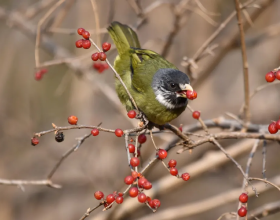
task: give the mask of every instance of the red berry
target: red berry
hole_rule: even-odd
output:
[[[91,46],[91,42],[88,40],[83,40],[82,47],[85,49],[89,49]]]
[[[192,100],[197,98],[197,92],[196,91],[192,91],[188,90],[186,94],[186,95],[188,99]]]
[[[97,51],[95,54],[94,52],[91,56],[91,58],[93,61],[97,61],[99,58],[99,54]],[[99,69],[101,65],[99,65],[98,68]]]
[[[137,167],[140,163],[140,162],[139,158],[136,157],[133,157],[132,159],[131,157],[130,164],[132,167]]]
[[[109,51],[111,47],[111,44],[107,42],[105,42],[102,44],[102,48],[104,52]]]
[[[141,203],[145,203],[147,198],[145,194],[144,193],[140,193],[139,195],[138,193],[138,201]]]
[[[153,200],[149,200],[148,202],[148,198],[151,198],[149,197],[145,200],[147,200],[149,205],[151,208],[155,208],[153,202]]]
[[[279,69],[276,73],[275,71],[275,76],[279,81],[280,79],[280,71]]]
[[[41,72],[42,71],[37,71],[35,74],[35,80],[39,81],[40,80],[42,79],[43,75]]]
[[[133,119],[134,118],[136,117],[136,112],[134,110],[130,110],[127,114],[129,118]]]
[[[83,44],[83,39],[80,39],[75,42],[77,43],[75,43],[77,48],[82,48]]]
[[[84,31],[82,34],[82,35],[85,39],[89,39],[90,35],[91,34],[87,31]]]
[[[123,196],[123,193],[121,192],[118,193],[119,196]]]
[[[116,197],[112,194],[108,194],[110,195],[107,195],[106,200],[108,204],[109,202],[109,204],[113,202],[114,202],[115,198]]]
[[[246,193],[242,193],[239,198],[239,201],[243,203],[247,203],[248,199],[248,195]]]
[[[136,171],[132,171],[132,176],[135,180],[138,176],[138,173]]]
[[[167,151],[163,149],[159,149],[158,153],[157,154],[159,159],[165,159],[167,156]]]
[[[200,112],[198,111],[194,111],[192,115],[194,119],[199,119],[200,115]]]
[[[148,181],[147,181],[143,184],[143,188],[146,190],[148,190],[152,188],[152,183],[151,183]]]
[[[99,60],[104,61],[106,60],[107,56],[104,52],[100,52],[99,55]]]
[[[154,199],[153,201],[152,199],[153,207],[155,208],[159,208],[161,204],[159,200],[158,199]]]
[[[72,115],[68,117],[68,123],[72,125],[76,125],[78,121],[78,118],[76,116]]]
[[[279,131],[280,129],[280,118],[277,122],[276,120],[276,127]]]
[[[273,82],[274,81],[276,77],[274,73],[271,71],[272,72],[268,72],[265,77],[266,81],[269,82]]]
[[[138,188],[136,187],[132,187],[129,189],[129,193],[130,197],[136,197],[138,194]]]
[[[35,137],[34,136],[31,140],[31,144],[34,146],[37,146],[35,145],[39,144],[39,140]]]
[[[121,137],[123,135],[123,131],[121,129],[117,129],[115,130],[115,134],[117,137]]]
[[[146,135],[144,134],[140,134],[138,137],[138,142],[141,144],[145,143],[147,139]]]
[[[134,178],[131,176],[126,176],[124,180],[125,184],[130,185],[134,182]]]
[[[146,198],[147,203],[148,202],[152,201],[152,200],[148,195]]]
[[[272,134],[274,134],[278,132],[278,130],[276,126],[276,124],[277,123],[273,122],[268,126],[268,131]]]
[[[49,71],[46,69],[42,69],[40,70],[41,74],[45,74]]]
[[[134,153],[135,151],[135,146],[132,144],[128,144],[128,148],[130,153]]]
[[[93,136],[97,136],[99,134],[99,130],[95,128],[91,131],[91,133]]]
[[[179,129],[182,133],[183,129],[182,123],[179,128]]]
[[[100,63],[94,63],[93,66],[94,69],[99,70],[99,68],[103,65]]]
[[[170,168],[170,173],[171,175],[176,176],[178,174],[178,170],[174,167]]]
[[[189,173],[183,173],[181,176],[181,177],[184,181],[188,181],[190,178],[190,177]]]
[[[84,33],[85,29],[83,28],[78,28],[77,31],[78,34],[81,35]]]
[[[242,217],[246,216],[247,212],[247,211],[246,207],[242,206],[238,211],[238,215],[241,217]]]
[[[103,192],[99,191],[98,191],[94,193],[94,197],[98,200],[101,200],[104,196]]]
[[[123,203],[123,196],[117,196],[116,199],[116,203],[119,204]]]
[[[176,166],[177,165],[177,161],[173,159],[172,159],[168,162],[168,166],[171,168]]]
[[[138,182],[138,186],[141,188],[143,188],[145,183],[147,182],[147,179],[143,177],[139,178]]]

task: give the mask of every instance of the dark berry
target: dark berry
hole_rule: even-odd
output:
[[[158,153],[157,154],[159,159],[165,159],[167,156],[167,151],[163,149],[159,149]]]
[[[177,163],[177,161],[173,159],[172,159],[168,162],[168,166],[171,167],[169,168],[176,167]]]
[[[91,56],[91,58],[93,61],[97,61],[99,58],[99,54],[97,51],[95,54],[94,52]],[[99,69],[101,65],[98,65],[100,66],[96,69]]]
[[[75,43],[77,48],[82,48],[83,46],[83,39],[80,39],[75,42],[77,43]]]
[[[135,146],[132,144],[128,144],[128,148],[130,153],[134,153],[135,151]]]
[[[134,182],[134,178],[131,176],[126,176],[124,180],[125,184],[130,185]]]
[[[104,52],[100,52],[99,55],[99,60],[104,61],[106,60],[107,56]]]
[[[181,177],[184,181],[188,181],[190,178],[190,177],[189,173],[183,173],[181,176]]]
[[[83,28],[78,28],[77,31],[78,34],[81,35],[84,33],[85,29]]]
[[[147,139],[146,135],[144,134],[140,134],[138,137],[138,142],[141,144],[145,143]]]
[[[276,124],[277,123],[273,122],[268,126],[268,131],[272,134],[274,134],[278,132],[278,130],[276,126]]]
[[[199,119],[200,115],[200,112],[198,111],[194,111],[192,115],[194,119]]]
[[[101,200],[104,196],[103,192],[99,191],[98,191],[94,193],[94,195],[97,200]]]
[[[138,193],[138,201],[141,203],[145,203],[146,202],[146,198],[147,198],[145,194],[144,193],[140,193],[139,195]]]
[[[117,129],[115,130],[115,134],[117,137],[121,137],[123,135],[123,131],[121,129]]]
[[[178,174],[178,170],[174,167],[170,168],[170,173],[171,175],[176,176]]]
[[[91,46],[91,42],[88,40],[83,40],[82,47],[85,49],[89,49]]]
[[[85,39],[89,39],[90,35],[91,34],[87,31],[84,31],[82,34],[82,35]]]
[[[247,212],[247,211],[246,207],[242,206],[238,211],[238,215],[241,217],[242,217],[246,216]]]
[[[111,47],[111,44],[107,42],[105,42],[102,44],[102,48],[104,52],[109,51]]]
[[[137,167],[140,163],[140,162],[139,158],[136,157],[133,157],[132,159],[131,157],[130,164],[132,167]]]
[[[64,141],[64,136],[63,132],[57,132],[55,136],[55,140],[58,142],[60,142]]]
[[[130,110],[127,114],[129,118],[133,119],[134,118],[136,117],[136,112],[134,110]]]
[[[243,203],[247,203],[248,199],[248,195],[246,193],[242,193],[239,197],[239,201]]]
[[[31,140],[31,144],[34,146],[37,146],[35,145],[39,144],[39,140],[35,137],[34,136]]]
[[[68,119],[68,123],[72,125],[76,125],[78,121],[78,118],[76,116],[72,115],[73,116],[69,116]]]
[[[269,82],[273,82],[274,81],[276,77],[274,73],[271,71],[272,72],[268,72],[265,76],[266,81]]]
[[[119,204],[123,203],[123,199],[124,201],[123,196],[117,196],[116,199],[116,203]]]

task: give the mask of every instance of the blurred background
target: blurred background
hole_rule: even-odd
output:
[[[114,76],[112,70],[106,70],[101,74],[93,68],[90,54],[96,50],[92,47],[88,50],[77,49],[74,42],[80,38],[76,33],[77,28],[82,27],[93,31],[93,39],[98,43],[110,40],[105,28],[114,20],[124,23],[136,28],[142,47],[161,53],[181,70],[192,76],[194,89],[198,92],[198,98],[190,103],[192,108],[200,111],[203,119],[218,118],[228,112],[238,115],[244,99],[242,62],[236,17],[231,20],[211,45],[217,45],[216,49],[204,56],[191,71],[184,67],[183,57],[191,58],[205,41],[235,9],[234,0],[167,1],[139,0],[141,12],[134,1],[118,0],[109,0],[95,1],[96,7],[94,12],[90,1],[81,1],[67,0],[50,15],[42,25],[42,40],[39,52],[41,65],[47,61],[58,60],[65,63],[45,67],[48,71],[40,82],[33,79],[36,71],[34,57],[36,28],[39,21],[57,1],[51,0],[0,0],[0,7],[0,130],[0,178],[5,179],[39,180],[45,179],[62,154],[78,142],[74,139],[89,134],[90,130],[73,130],[65,131],[65,141],[61,143],[56,142],[53,134],[41,136],[39,146],[30,146],[30,139],[35,132],[51,129],[54,122],[57,126],[68,126],[67,119],[69,115],[76,115],[79,119],[79,124],[96,125],[102,122],[102,127],[127,129],[137,125],[136,120],[128,119],[114,92]],[[125,189],[123,179],[130,173],[123,140],[111,134],[101,132],[99,136],[90,138],[74,153],[67,158],[52,178],[53,182],[62,185],[63,189],[55,189],[44,186],[24,186],[24,190],[15,186],[0,185],[0,219],[7,220],[46,219],[64,219],[73,220],[80,219],[87,209],[98,204],[94,197],[94,192],[100,190],[107,194]],[[279,66],[280,50],[280,0],[256,0],[243,14],[243,20],[246,24],[246,39],[251,93],[257,87],[266,83],[264,76],[268,72]],[[225,165],[213,167],[185,183],[160,193],[155,197],[161,200],[161,206],[157,213],[178,206],[191,204],[240,187],[241,194],[242,177],[240,172],[232,162],[228,161]],[[280,113],[280,84],[267,88],[256,95],[251,102],[252,124],[268,124],[272,120],[278,120]],[[151,210],[139,203],[133,213],[124,208],[115,215],[120,206],[103,213],[100,208],[91,214],[87,219],[135,219],[151,214]],[[205,211],[184,217],[176,217],[176,212],[171,219],[199,220],[204,219],[216,219],[223,213],[237,210],[239,193],[236,199]],[[203,158],[206,153],[219,151],[214,147],[206,144],[197,148],[191,153],[175,154],[179,147],[170,152],[168,158],[177,159],[179,169]],[[268,179],[280,174],[279,143],[269,143],[267,150],[266,175]],[[267,203],[279,200],[279,193],[273,188],[261,194],[259,198],[254,197],[250,198],[249,211]],[[146,178],[153,183],[169,175],[161,163],[157,163],[146,173]],[[251,176],[262,177],[262,145],[261,143],[252,162]],[[141,149],[142,161],[145,165],[154,155],[154,148],[149,137]],[[181,116],[172,122],[176,126],[196,123],[187,109]],[[174,135],[163,134],[155,139],[158,145],[166,144]],[[242,153],[235,159],[245,168],[249,150]],[[221,141],[225,148],[232,146],[236,141]],[[107,54],[112,63],[117,52],[113,50]],[[280,218],[280,213],[264,218],[268,220],[276,220]],[[179,19],[173,12],[181,9],[185,11]],[[251,16],[253,24],[249,25]],[[174,176],[174,182],[179,181]]]

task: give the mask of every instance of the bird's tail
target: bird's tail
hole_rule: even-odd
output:
[[[128,51],[131,47],[135,48],[139,48],[141,47],[136,33],[129,27],[120,23],[115,21],[116,22],[112,22],[110,26],[107,28],[109,33],[115,44],[117,48],[119,55],[121,55]]]

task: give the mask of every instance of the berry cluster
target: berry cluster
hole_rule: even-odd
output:
[[[280,130],[280,118],[279,116],[279,120],[275,122],[274,120],[273,122],[269,124],[268,129],[268,130],[271,134],[275,134],[279,131],[277,130]]]
[[[243,217],[247,215],[247,211],[246,207],[242,205],[240,209],[238,211],[238,215],[241,217]],[[239,198],[239,201],[242,203],[247,203],[248,199],[248,194],[246,193],[242,193]]]
[[[90,35],[90,33],[83,28],[78,28],[77,31],[78,34],[82,36],[83,36],[84,39],[80,39],[75,42],[77,43],[75,43],[77,48],[81,48],[88,49],[91,47],[91,43],[89,39]]]
[[[39,81],[40,80],[41,80],[44,74],[47,73],[48,70],[46,69],[42,69],[36,72],[35,73],[35,80]]]
[[[271,82],[272,82],[276,79],[280,80],[280,69],[275,69],[275,70],[268,72],[265,76],[266,81],[270,83]]]

